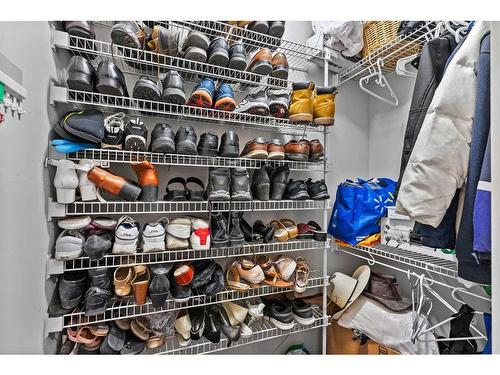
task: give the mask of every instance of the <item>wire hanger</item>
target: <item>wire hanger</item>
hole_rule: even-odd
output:
[[[383,65],[383,61],[381,58],[377,58],[376,67],[369,68],[370,74],[364,77],[360,78],[359,82],[359,86],[363,91],[376,98],[390,105],[397,106],[399,102],[397,97],[383,73],[382,69]],[[387,88],[389,92],[391,99],[388,99],[381,96],[370,90],[362,84],[368,84],[373,77],[377,77],[374,82],[379,86],[383,88]]]
[[[406,57],[400,58],[397,62],[395,70],[396,74],[400,75],[401,76],[405,76],[415,78],[417,77],[417,73],[414,68],[413,70],[407,70],[407,65],[408,65],[420,55],[420,53],[417,53]]]

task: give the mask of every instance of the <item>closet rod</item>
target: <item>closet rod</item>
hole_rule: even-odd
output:
[[[366,261],[371,265],[375,263],[402,273],[407,275],[410,269],[402,269],[392,265],[386,264],[388,263],[381,262],[375,259],[368,258],[364,256],[346,251],[342,251],[342,253],[346,253],[353,256],[360,258]],[[424,275],[425,280],[433,284],[437,284],[452,290],[455,290],[457,287],[449,285],[445,283],[429,277]],[[490,302],[491,302],[491,299],[486,297],[482,296],[466,291],[468,295]],[[418,276],[417,272],[412,272],[413,274]]]

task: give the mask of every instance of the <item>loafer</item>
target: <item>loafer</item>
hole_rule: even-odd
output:
[[[298,323],[305,326],[313,324],[315,320],[313,313],[311,304],[307,303],[301,299],[295,299],[292,303],[292,309],[293,319]]]
[[[99,65],[97,71],[96,88],[99,93],[109,95],[119,96],[123,96],[128,97],[128,94],[125,77],[123,73],[115,64],[110,61],[103,61]]]
[[[92,92],[94,88],[96,76],[96,72],[95,70],[88,60],[80,56],[74,55],[70,60],[68,68],[68,74],[66,82],[69,88],[74,90]]]
[[[248,142],[247,142],[242,152],[241,153],[240,157],[246,158],[263,159],[267,159],[268,157],[267,144],[267,140],[262,137],[258,137]]]
[[[315,139],[310,141],[309,142],[310,149],[309,154],[309,161],[313,161],[315,162],[320,161],[324,159],[324,149],[322,144],[321,143],[318,139]]]
[[[269,141],[267,145],[268,157],[269,160],[284,160],[285,158],[284,147],[282,142],[278,139],[273,139]]]
[[[232,130],[228,130],[222,135],[218,155],[222,157],[229,157],[234,158],[239,157],[240,152],[239,147],[239,139],[237,134]]]
[[[305,140],[295,141],[297,140],[293,140],[284,145],[286,158],[290,160],[301,161],[306,161],[309,159],[310,147],[309,142]]]
[[[200,138],[197,148],[198,154],[203,156],[218,157],[218,136],[210,132],[206,133],[203,133]]]
[[[199,340],[202,336],[204,332],[205,326],[205,309],[202,307],[197,307],[189,309],[188,313],[190,318],[191,324],[190,337],[194,340]]]

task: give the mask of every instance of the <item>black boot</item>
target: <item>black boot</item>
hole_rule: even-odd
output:
[[[240,221],[243,213],[241,212],[231,212],[229,219],[229,240],[230,246],[242,246],[244,243],[244,235],[240,225]]]
[[[254,199],[264,201],[268,201],[270,198],[270,191],[271,181],[268,172],[268,166],[264,164],[262,167],[254,172],[252,178],[252,194]]]
[[[226,247],[228,244],[229,235],[228,232],[227,218],[221,213],[219,212],[212,215],[211,222],[211,243],[213,247]]]
[[[240,225],[240,226],[243,232],[245,241],[248,243],[254,243],[254,244],[263,242],[263,238],[261,234],[255,233],[252,228],[246,220],[242,217],[241,216]]]

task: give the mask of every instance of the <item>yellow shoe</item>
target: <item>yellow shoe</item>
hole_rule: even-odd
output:
[[[335,86],[329,86],[327,87],[318,87],[316,94],[313,101],[313,105],[314,125],[319,125],[330,126],[334,124],[335,104],[335,97],[338,91]]]
[[[314,90],[315,86],[313,82],[301,82],[299,83],[293,83],[292,89],[291,102],[289,110],[289,118],[291,123],[311,123],[313,120],[313,100]]]

